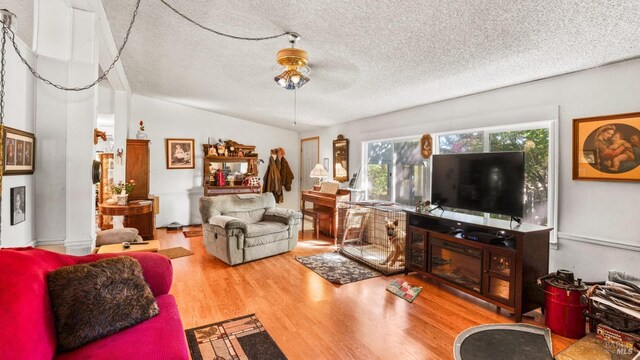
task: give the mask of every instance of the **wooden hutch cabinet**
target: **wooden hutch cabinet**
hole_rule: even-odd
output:
[[[148,199],[149,191],[150,167],[150,157],[149,140],[143,140],[127,139],[126,158],[126,182],[134,178],[136,185],[133,190],[129,195],[129,200],[144,200]]]
[[[492,219],[485,222],[465,215],[447,212],[440,217],[406,210],[407,217],[406,272],[414,271],[512,312],[516,322],[520,322],[523,314],[540,307],[544,306],[544,294],[537,288],[536,279],[548,273],[549,257],[549,238],[550,228],[528,224],[523,224],[512,229],[508,221]],[[501,235],[500,239],[486,243],[473,238],[477,233],[496,235]]]
[[[258,176],[258,157],[218,156],[208,155],[204,157],[203,166],[203,184],[205,196],[213,196],[227,194],[261,193],[261,185],[243,185],[243,175]],[[224,177],[224,185],[220,185],[218,172]],[[233,176],[234,174],[239,175],[230,180],[230,175]]]
[[[145,140],[127,139],[126,158],[126,173],[125,177],[126,181],[135,180],[136,185],[128,198],[132,207],[146,209],[144,213],[136,213],[136,211],[125,217],[126,221],[125,226],[135,228],[139,230],[139,235],[146,240],[154,239],[155,225],[155,216],[153,208],[153,200],[149,200],[150,166],[150,155],[149,140]],[[147,209],[150,205],[151,209]]]

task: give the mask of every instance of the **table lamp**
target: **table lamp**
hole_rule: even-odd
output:
[[[324,177],[328,174],[327,170],[324,169],[323,165],[318,163],[310,173],[310,177],[315,178],[316,180],[316,185],[319,185],[322,181]]]

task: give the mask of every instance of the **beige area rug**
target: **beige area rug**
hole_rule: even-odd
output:
[[[183,235],[187,238],[196,237],[201,237],[203,236],[202,229],[197,229],[195,230],[189,230],[183,231]]]
[[[638,353],[637,351],[623,346],[614,340],[610,341],[601,340],[597,338],[595,333],[591,333],[581,339],[565,349],[554,358],[557,360],[571,360],[594,359],[621,360],[632,360]]]
[[[172,247],[174,248],[162,249],[158,250],[158,253],[166,256],[172,259],[193,255],[194,253],[191,251],[185,248],[181,247]]]

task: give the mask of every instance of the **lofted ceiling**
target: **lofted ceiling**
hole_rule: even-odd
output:
[[[372,0],[349,1],[321,0],[275,1],[165,0],[194,20],[219,31],[241,36],[264,36],[290,31],[298,32],[302,37],[297,46],[309,52],[310,82],[297,92],[299,130],[330,125],[593,67],[640,56],[640,0],[485,0],[463,1],[431,0],[412,1]],[[287,37],[264,41],[242,41],[221,37],[196,27],[174,13],[158,0],[142,0],[137,20],[122,60],[133,92],[139,94],[283,128],[293,129],[293,92],[278,87],[272,78],[279,73],[275,60],[277,50],[288,46]],[[103,4],[117,45],[121,43],[137,0],[104,0]]]
[[[7,9],[16,15],[17,29],[17,33],[19,37],[28,47],[32,48],[33,37],[34,3],[33,1],[16,0],[0,0],[0,9]]]

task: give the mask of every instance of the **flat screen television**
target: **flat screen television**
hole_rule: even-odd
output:
[[[431,201],[446,207],[499,214],[523,218],[524,208],[524,152],[494,152],[492,153],[453,154],[445,154],[433,155],[432,166]]]

